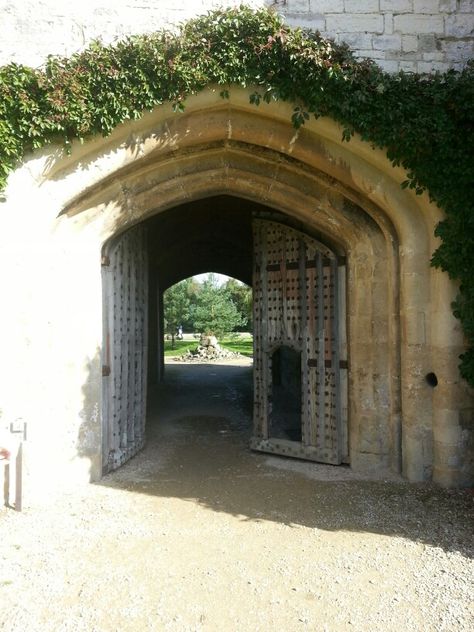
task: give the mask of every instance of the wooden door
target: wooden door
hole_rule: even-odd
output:
[[[338,257],[325,245],[292,228],[271,221],[254,219],[254,428],[251,449],[338,465],[348,460],[347,417],[347,371],[345,331],[345,271],[344,260]]]
[[[146,237],[144,227],[138,226],[124,234],[110,249],[103,266],[104,306],[103,395],[103,473],[116,469],[133,456],[145,445],[146,390],[147,382],[147,324],[148,302],[148,266]]]

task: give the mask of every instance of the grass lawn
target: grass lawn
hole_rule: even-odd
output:
[[[229,337],[228,339],[224,339],[220,342],[221,346],[229,350],[240,353],[242,355],[249,357],[253,357],[253,339],[251,338],[241,339],[237,338],[233,339]]]
[[[229,338],[219,341],[222,347],[232,351],[237,352],[248,357],[253,357],[253,343],[252,338],[248,338]],[[175,348],[171,349],[171,340],[164,340],[164,351],[165,357],[179,356],[184,354],[189,349],[195,349],[198,345],[198,340],[175,340]]]
[[[176,356],[183,355],[189,349],[195,349],[198,344],[198,340],[175,340],[174,347],[172,350],[171,341],[165,339],[164,344],[164,353],[165,357],[170,356]]]

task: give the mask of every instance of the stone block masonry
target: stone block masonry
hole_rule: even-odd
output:
[[[255,8],[264,6],[271,7],[283,14],[290,25],[314,29],[341,42],[346,42],[358,56],[371,58],[385,70],[395,72],[399,70],[424,72],[445,71],[451,68],[460,69],[474,56],[474,0],[247,0],[246,4]],[[36,66],[40,65],[48,54],[69,55],[83,48],[95,38],[99,37],[105,42],[112,42],[128,35],[150,32],[163,27],[173,28],[180,22],[221,5],[240,4],[231,0],[189,0],[178,2],[167,0],[98,0],[94,3],[79,3],[72,0],[0,0],[0,65],[11,61]]]

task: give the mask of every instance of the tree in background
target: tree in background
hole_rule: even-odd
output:
[[[168,288],[164,293],[164,326],[165,332],[171,336],[172,344],[172,348],[175,349],[175,338],[178,327],[182,326],[189,318],[190,308],[193,289],[193,278],[188,278]]]
[[[234,279],[230,279],[223,285],[219,285],[217,278],[214,274],[210,273],[205,281],[200,283],[193,277],[184,280],[170,287],[164,294],[164,311],[165,333],[171,337],[173,350],[175,346],[175,339],[178,329],[181,325],[185,331],[211,334],[219,337],[226,333],[234,331],[252,331],[252,289]]]
[[[246,285],[233,278],[231,278],[225,283],[224,287],[229,294],[232,301],[236,307],[242,318],[242,322],[238,330],[243,331],[251,332],[253,327],[253,313],[252,288]]]
[[[225,333],[233,331],[238,327],[242,325],[244,319],[234,303],[230,292],[225,285],[219,286],[216,276],[210,273],[205,281],[201,284],[196,296],[196,302],[191,311],[194,323],[194,330],[202,334],[210,334],[219,338]]]
[[[181,324],[185,332],[194,332],[195,330],[193,318],[192,313],[193,307],[197,301],[197,296],[200,288],[200,284],[198,280],[194,277],[190,277],[180,282],[186,284],[187,294],[189,298],[189,305],[187,310],[183,313],[182,318],[179,324]]]

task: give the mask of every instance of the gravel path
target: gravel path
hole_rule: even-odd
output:
[[[250,372],[244,360],[239,365],[167,366],[167,389],[160,392],[151,408],[147,448],[123,468],[100,482],[50,500],[48,507],[29,507],[23,514],[0,510],[0,629],[14,632],[105,631],[289,631],[446,631],[474,629],[473,586],[473,495],[466,491],[445,491],[426,485],[410,485],[392,476],[377,481],[353,475],[348,468],[325,466],[251,453],[246,447],[250,409]]]

